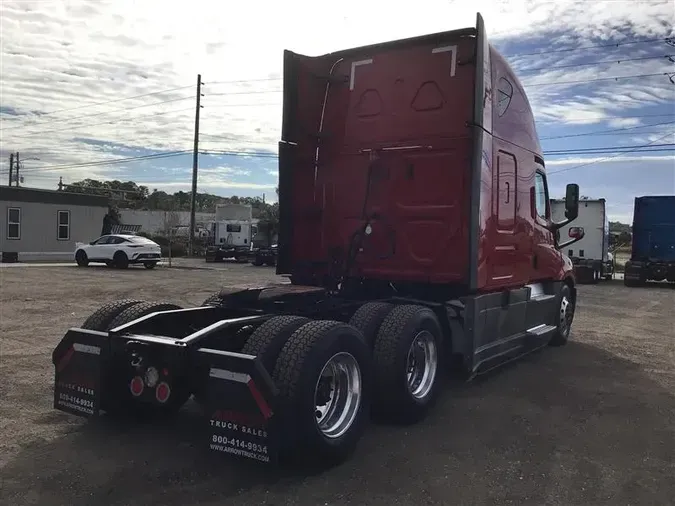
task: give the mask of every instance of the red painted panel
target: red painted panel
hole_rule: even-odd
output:
[[[319,66],[317,58],[306,62],[327,72],[334,63],[334,76],[341,81],[330,86],[327,99],[315,181],[309,137],[298,136],[302,160],[294,169],[294,200],[293,261],[327,261],[335,255],[344,260],[352,234],[362,228],[367,218],[371,217],[372,233],[365,241],[354,268],[364,276],[381,279],[442,282],[463,280],[467,274],[469,174],[471,159],[469,122],[472,114],[475,67],[473,61],[474,40],[469,37],[440,43],[427,42],[408,47],[379,48],[370,53],[353,54],[338,63],[336,56],[323,57],[325,62]],[[314,79],[314,91],[307,92],[312,79],[303,77],[298,93],[298,120],[306,131],[314,124],[318,132],[320,121],[314,112],[322,106],[325,81]]]

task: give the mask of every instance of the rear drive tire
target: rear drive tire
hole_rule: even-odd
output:
[[[293,333],[311,320],[309,318],[297,316],[278,316],[270,319],[257,328],[250,336],[241,350],[242,354],[258,356],[267,371],[271,374],[274,369],[276,361],[283,347]]]
[[[81,250],[77,250],[75,257],[76,262],[79,267],[87,267],[89,263],[89,261],[85,251]]]
[[[443,333],[439,322],[434,312],[428,308],[416,305],[401,305],[394,307],[381,324],[374,345],[373,355],[375,376],[374,413],[378,418],[400,423],[413,423],[424,418],[436,399],[439,389]]]
[[[560,301],[557,315],[556,330],[553,336],[549,342],[549,346],[564,346],[568,341],[574,316],[575,306],[575,301],[572,296],[571,290],[568,284],[564,284],[561,291],[560,297]]]
[[[104,305],[89,316],[82,325],[81,328],[89,330],[102,331],[107,331],[111,323],[118,315],[127,309],[135,305],[143,302],[142,300],[130,299],[123,299],[110,302]]]
[[[284,436],[281,443],[281,458],[300,461],[308,459],[319,465],[332,465],[342,462],[352,454],[366,427],[372,389],[371,380],[371,359],[369,347],[358,330],[347,324],[331,321],[310,321],[294,332],[283,347],[274,368],[273,379],[279,390],[281,432]],[[329,374],[333,375],[331,380],[327,379]]]
[[[379,330],[382,323],[386,317],[394,307],[392,304],[383,302],[369,302],[360,307],[349,320],[349,324],[361,331],[366,341],[372,349]]]
[[[113,265],[118,268],[122,269],[126,269],[129,264],[129,260],[127,254],[122,251],[117,251],[113,257]]]

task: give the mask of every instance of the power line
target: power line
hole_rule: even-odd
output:
[[[587,136],[604,135],[609,133],[613,133],[644,128],[648,128],[657,126],[670,125],[675,124],[675,121],[670,121],[668,122],[664,122],[646,125],[641,125],[621,128],[605,130],[574,134],[541,137],[540,140],[546,140],[567,138]]]
[[[114,164],[131,162],[183,156],[192,153],[192,150],[180,150],[182,151],[164,152],[160,153],[108,160],[103,160],[70,164],[53,165],[49,166],[31,167],[27,169],[24,169],[24,172],[41,172],[57,170],[65,170],[73,168],[93,167]]]
[[[252,95],[256,94],[275,93],[280,93],[284,90],[259,90],[258,91],[236,92],[234,92],[212,93],[208,95],[209,97],[216,96],[221,96],[242,95]]]
[[[632,150],[627,150],[623,151],[614,149],[600,150],[590,152],[586,151],[575,151],[573,150],[561,152],[546,152],[544,156],[549,157],[575,155],[601,155],[627,152],[642,153],[675,153],[675,147],[663,148],[650,148],[643,148]]]
[[[100,105],[104,105],[110,103],[114,103],[126,100],[136,99],[168,92],[175,91],[192,87],[191,85],[189,86],[185,86],[174,88],[161,90],[159,91],[138,95],[119,98],[95,103],[85,104],[75,107],[40,113],[39,116],[44,116],[83,108],[92,107]]]
[[[634,119],[649,118],[666,117],[675,118],[675,113],[670,113],[668,114],[654,114],[648,115],[626,116],[603,116],[602,118],[598,118],[597,121],[603,121],[609,119]],[[566,116],[562,118],[550,118],[551,122],[552,121],[571,120],[584,120],[595,119],[593,118],[589,118],[586,116]],[[543,121],[548,118],[542,118],[542,119],[537,121]]]
[[[651,147],[666,147],[671,148],[675,147],[675,143],[657,144],[650,143],[648,144],[628,146],[607,146],[588,148],[575,148],[563,150],[551,150],[543,152],[546,154],[566,153],[573,152],[586,152],[591,153],[598,150],[612,150],[635,149]],[[666,135],[675,135],[675,133],[672,132]]]
[[[249,79],[241,80],[219,81],[209,81],[209,85],[228,84],[250,83],[251,82],[262,82],[279,81],[283,79],[279,77],[280,78],[271,78]]]
[[[173,99],[130,107],[113,109],[109,111],[104,111],[96,113],[65,118],[55,119],[43,122],[38,125],[31,125],[27,126],[21,125],[11,126],[6,128],[0,129],[0,133],[4,131],[19,128],[29,128],[32,126],[43,126],[41,125],[57,122],[63,122],[109,114],[120,111],[127,111],[147,107],[191,99],[194,97],[182,97],[180,98]]]
[[[113,118],[109,120],[97,123],[90,124],[74,125],[63,128],[57,129],[41,130],[43,131],[32,132],[22,135],[11,135],[12,138],[23,138],[30,137],[34,135],[56,132],[75,130],[83,128],[89,128],[94,126],[98,126],[106,124],[118,123],[140,119],[137,117],[130,117],[126,118]],[[143,119],[151,117],[173,113],[183,112],[188,110],[192,110],[192,107],[178,110],[159,111],[159,112],[142,116]]]
[[[548,175],[552,175],[588,166],[623,156],[632,152],[639,151],[640,147],[634,149],[629,151],[623,151],[612,156],[577,165],[572,167],[555,171],[549,172]],[[662,140],[674,134],[669,132],[668,134],[660,137],[647,145],[653,145]]]
[[[556,69],[573,68],[581,66],[591,66],[605,64],[617,64],[636,61],[659,59],[669,59],[675,57],[675,54],[670,54],[668,55],[663,55],[633,58],[617,60],[606,60],[583,63],[579,63],[571,64],[540,67],[532,69],[528,69],[520,70],[519,73],[525,73],[539,71],[546,71]]]
[[[598,44],[572,48],[568,48],[553,50],[547,50],[538,52],[522,53],[516,53],[508,55],[504,55],[505,57],[528,56],[544,55],[554,53],[568,52],[579,51],[598,48],[621,47],[619,46],[631,45],[655,42],[665,42],[672,41],[673,37],[659,37],[661,38],[648,39],[615,43],[603,44]]]
[[[658,76],[669,76],[670,73],[666,72],[660,72],[662,73],[641,74],[637,75],[621,76],[616,76],[604,78],[599,78],[579,80],[565,81],[555,81],[540,83],[529,84],[527,83],[523,83],[523,86],[527,87],[544,86],[553,85],[576,84],[595,82],[612,80],[613,81],[628,79],[642,78]]]

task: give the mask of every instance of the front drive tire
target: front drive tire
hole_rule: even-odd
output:
[[[567,344],[571,330],[571,326],[573,321],[575,308],[575,302],[569,285],[564,284],[561,290],[559,306],[556,315],[557,319],[555,332],[549,343],[550,346],[562,346]]]
[[[392,309],[381,324],[374,344],[373,355],[375,379],[374,408],[374,415],[379,418],[400,423],[413,423],[423,418],[434,403],[439,390],[443,337],[441,326],[434,312],[428,308],[416,305],[399,305]]]
[[[359,308],[353,315],[348,323],[361,331],[370,347],[372,348],[381,325],[393,308],[393,304],[382,302],[368,302]]]
[[[152,269],[156,267],[157,263],[157,262],[152,261],[154,262],[146,262],[144,263],[144,267],[147,269]]]
[[[281,444],[281,459],[308,460],[324,465],[332,465],[342,462],[352,454],[368,423],[372,388],[371,379],[372,368],[370,351],[360,332],[350,325],[332,321],[310,321],[294,332],[282,348],[274,368],[273,379],[279,389]]]
[[[241,350],[242,354],[257,356],[270,375],[273,372],[276,361],[283,347],[294,332],[311,320],[309,318],[297,316],[278,316],[270,319],[255,330],[248,339]]]

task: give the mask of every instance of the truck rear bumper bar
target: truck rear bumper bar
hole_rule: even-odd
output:
[[[87,418],[94,418],[119,406],[157,408],[167,405],[172,395],[177,396],[181,392],[195,395],[204,411],[205,419],[204,444],[214,451],[236,455],[264,462],[274,462],[277,458],[279,441],[274,428],[277,403],[277,390],[261,362],[254,356],[193,346],[211,332],[221,332],[231,326],[241,326],[241,320],[265,318],[256,316],[220,321],[183,339],[144,335],[117,335],[113,332],[101,332],[75,328],[69,330],[54,351],[52,358],[55,370],[54,408],[68,413]],[[159,371],[159,379],[148,374],[151,367]]]

